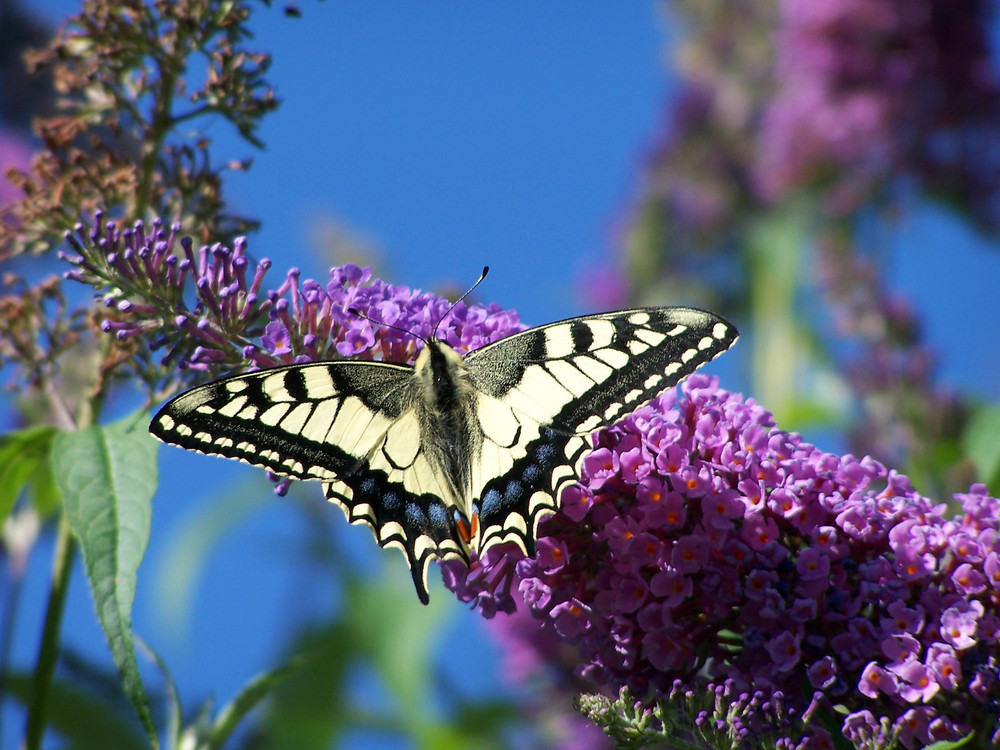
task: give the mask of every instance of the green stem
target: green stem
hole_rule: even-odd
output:
[[[767,406],[781,425],[791,418],[797,399],[797,378],[802,366],[799,352],[801,348],[800,330],[796,323],[794,306],[800,283],[800,260],[805,246],[809,223],[809,208],[805,201],[797,201],[762,217],[753,224],[748,236],[751,305],[754,324],[752,363],[754,388],[759,401]]]
[[[60,631],[76,548],[69,524],[64,516],[60,516],[53,567],[53,578],[46,609],[42,639],[39,649],[28,708],[24,746],[25,750],[39,750],[46,725],[47,711],[53,677],[60,650]]]
[[[23,589],[24,573],[23,566],[14,564],[9,557],[7,563],[7,574],[0,604],[0,665],[0,705],[5,704],[7,687],[6,683],[9,671],[10,657],[13,644],[14,627]],[[0,710],[0,737],[3,730],[3,716]]]

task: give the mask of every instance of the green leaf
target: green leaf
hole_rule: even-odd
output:
[[[211,728],[209,749],[221,748],[245,715],[273,691],[274,687],[292,672],[301,666],[305,657],[297,657],[284,665],[256,676],[248,682],[232,701],[222,708]]]
[[[136,635],[136,643],[140,651],[160,670],[166,690],[165,702],[167,711],[164,734],[166,746],[170,748],[181,748],[182,736],[183,709],[176,684],[169,669],[158,653],[154,650],[141,638]]]
[[[93,686],[81,687],[69,684],[63,681],[54,681],[50,689],[50,707],[48,715],[52,728],[68,741],[68,745],[81,750],[88,748],[94,749],[113,748],[117,750],[144,750],[149,746],[142,734],[136,731],[134,720],[125,708],[124,701],[110,699],[95,692]],[[15,672],[4,675],[4,684],[7,694],[25,703],[30,700],[33,676],[29,674]]]
[[[954,741],[938,741],[926,746],[924,750],[956,750],[959,748],[968,747],[970,742],[975,738],[975,732],[972,732],[961,739]]]
[[[136,587],[137,571],[148,542],[151,518],[151,501],[157,485],[157,443],[146,431],[146,415],[140,414],[107,426],[94,426],[75,432],[59,433],[52,446],[52,468],[63,499],[66,517],[80,545],[98,616],[122,679],[124,690],[137,713],[154,747],[158,745],[149,704],[139,673],[131,625],[131,612]]]
[[[33,486],[43,472],[53,439],[57,432],[56,428],[49,426],[35,426],[9,433],[0,437],[0,523],[8,517],[23,489],[31,482]]]
[[[982,481],[995,490],[1000,483],[1000,405],[980,408],[972,415],[963,437],[965,451],[972,461]]]
[[[41,519],[45,520],[54,516],[60,511],[62,498],[55,480],[52,469],[52,465],[47,453],[46,460],[39,464],[35,472],[29,480],[28,486],[32,502]]]

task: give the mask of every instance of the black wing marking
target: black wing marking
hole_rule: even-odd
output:
[[[458,557],[468,564],[469,558],[467,546],[460,541],[453,507],[446,504],[436,492],[414,494],[398,483],[390,481],[383,470],[366,470],[337,483],[325,484],[324,488],[327,499],[341,507],[350,523],[362,523],[370,527],[378,543],[384,547],[396,547],[402,551],[407,560],[418,597],[423,604],[430,602],[426,584],[431,560]]]

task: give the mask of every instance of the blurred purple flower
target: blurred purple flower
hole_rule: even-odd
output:
[[[923,179],[930,193],[959,192],[963,203],[995,226],[1000,152],[995,149],[982,150],[984,136],[1000,129],[1000,87],[991,61],[985,23],[988,5],[980,0],[781,0],[775,64],[776,92],[764,109],[755,175],[762,195],[771,201],[811,183],[832,181],[831,205],[840,213],[852,212],[876,190],[906,172]]]
[[[878,268],[871,259],[860,254],[839,235],[831,233],[819,238],[817,245],[819,262],[818,279],[829,300],[836,336],[853,344],[838,354],[842,362],[841,369],[859,401],[860,413],[852,422],[849,431],[851,448],[859,453],[869,454],[887,463],[901,464],[909,458],[932,456],[936,446],[957,442],[964,426],[964,407],[956,394],[934,385],[934,356],[921,339],[919,320],[912,306],[886,289]]]

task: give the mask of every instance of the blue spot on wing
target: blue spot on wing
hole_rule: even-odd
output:
[[[526,554],[533,555],[535,548],[535,525],[540,518],[556,509],[559,492],[570,483],[569,477],[560,481],[558,487],[552,487],[552,473],[556,466],[570,461],[560,460],[570,436],[544,428],[538,439],[526,446],[525,455],[515,462],[509,473],[488,481],[477,504],[481,531],[480,555],[492,545],[511,534],[524,547]],[[538,498],[532,499],[539,491],[549,496],[549,502],[537,502]],[[522,518],[522,524],[507,524],[512,513]]]
[[[449,513],[442,503],[437,503],[429,506],[428,510],[431,524],[436,527],[449,527]]]
[[[415,503],[411,502],[406,504],[405,513],[406,520],[409,526],[419,529],[426,529],[428,522],[427,514]]]
[[[455,522],[441,498],[431,493],[416,495],[407,491],[403,485],[389,480],[385,472],[362,468],[339,479],[352,491],[346,494],[339,491],[340,483],[325,484],[326,496],[342,505],[348,518],[352,523],[363,522],[370,526],[381,546],[396,542],[402,546],[418,596],[425,605],[429,600],[426,585],[427,564],[437,556],[442,541],[459,539]],[[422,536],[432,539],[437,545],[424,549],[417,557],[415,541]],[[388,524],[397,524],[403,531],[383,532]],[[464,555],[460,546],[457,553],[449,547],[449,554]],[[371,516],[361,509],[363,505],[371,509]]]
[[[500,494],[494,487],[484,492],[480,504],[480,518],[491,516],[497,512],[500,508],[502,499]]]
[[[551,442],[544,442],[537,444],[535,455],[535,460],[543,466],[547,466],[551,464],[556,454],[556,448],[553,443],[557,438],[556,434],[546,429],[547,438],[543,437],[543,440],[547,440]],[[560,441],[565,444],[565,440]]]
[[[397,511],[401,504],[401,500],[398,494],[392,491],[387,491],[382,498],[382,504],[386,511],[391,512]]]
[[[522,475],[522,480],[529,484],[537,480],[541,474],[541,467],[537,464],[533,463],[524,468]]]

